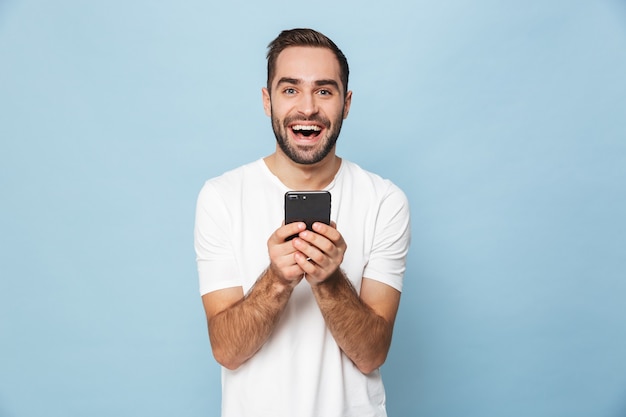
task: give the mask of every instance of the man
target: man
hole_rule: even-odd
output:
[[[329,38],[308,28],[284,31],[269,45],[267,87],[262,89],[263,107],[271,120],[277,143],[275,153],[208,181],[199,194],[196,217],[195,240],[201,291],[213,354],[222,367],[222,417],[347,417],[385,416],[385,394],[378,368],[383,364],[390,346],[394,321],[399,303],[409,239],[409,210],[405,195],[395,185],[335,155],[335,145],[353,98],[348,88],[348,65],[345,56]],[[283,224],[283,194],[290,190],[329,190],[332,196],[331,225],[316,222],[310,232],[302,222]]]

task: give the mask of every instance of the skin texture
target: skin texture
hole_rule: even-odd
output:
[[[393,326],[401,294],[388,285],[363,277],[359,296],[340,269],[347,246],[335,224],[314,223],[312,231],[306,231],[304,223],[291,223],[277,228],[267,241],[270,264],[251,290],[245,296],[241,287],[228,288],[205,294],[202,299],[206,313],[212,350],[217,361],[228,369],[236,369],[253,356],[263,345],[274,329],[295,287],[304,279],[308,281],[327,325],[341,349],[363,373],[369,373],[378,368],[385,360],[390,346]],[[340,81],[338,62],[332,52],[326,48],[303,47],[289,47],[282,51],[276,62],[276,74],[269,88],[262,89],[263,105],[266,113],[271,119],[277,141],[276,151],[264,159],[268,168],[290,189],[321,190],[332,181],[341,164],[341,159],[335,155],[335,144],[343,121],[348,115],[352,97],[352,91],[345,92]],[[314,135],[306,136],[294,131],[292,127],[304,125],[317,131]],[[295,233],[299,236],[289,241],[284,240]]]

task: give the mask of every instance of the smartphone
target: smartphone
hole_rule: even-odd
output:
[[[312,224],[318,222],[330,224],[331,201],[331,194],[327,191],[290,191],[285,194],[285,224],[296,222],[305,222],[307,230],[312,230]],[[288,238],[288,240],[292,239],[295,235]]]

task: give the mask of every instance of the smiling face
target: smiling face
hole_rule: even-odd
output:
[[[270,90],[263,88],[264,109],[267,115],[271,117],[272,125],[278,146],[277,150],[283,153],[295,163],[308,165],[317,163],[334,154],[335,144],[339,135],[343,119],[347,117],[351,101],[351,92],[344,92],[340,76],[340,68],[337,59],[330,49],[318,47],[288,47],[281,52],[276,61],[274,78],[271,82]]]

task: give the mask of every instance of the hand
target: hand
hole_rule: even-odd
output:
[[[342,236],[337,230],[334,221],[329,225],[317,222],[312,225],[313,231],[305,230],[301,231],[291,242],[296,251],[294,258],[296,263],[306,275],[304,276],[311,285],[316,285],[322,283],[337,271],[343,261],[347,246]]]
[[[305,272],[298,264],[295,259],[297,251],[294,247],[291,241],[286,240],[289,236],[297,235],[306,229],[305,223],[301,222],[295,222],[280,227],[271,235],[267,242],[270,261],[270,270],[273,274],[282,284],[294,287],[302,280]]]

